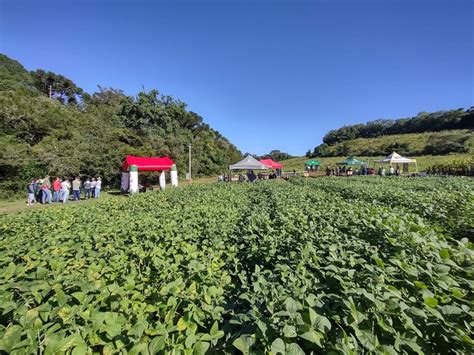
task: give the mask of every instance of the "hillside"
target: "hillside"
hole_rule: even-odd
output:
[[[71,178],[78,174],[89,176],[101,176],[107,185],[116,184],[120,176],[121,165],[125,155],[130,154],[149,156],[168,155],[177,163],[178,171],[184,173],[187,169],[187,159],[188,145],[192,143],[194,155],[192,170],[194,175],[210,175],[219,173],[242,156],[239,150],[217,131],[207,125],[202,117],[188,109],[186,104],[178,99],[160,93],[156,90],[141,92],[134,96],[125,95],[121,90],[101,87],[94,93],[88,93],[64,76],[39,69],[30,73],[18,62],[0,53],[0,190],[2,194],[23,190],[28,179],[42,177],[48,174]]]
[[[396,119],[381,119],[361,124],[348,125],[337,129],[331,130],[324,135],[322,143],[306,153],[306,157],[326,157],[348,155],[348,154],[374,156],[395,150],[406,155],[440,155],[454,153],[468,153],[472,151],[473,143],[472,133],[474,129],[474,106],[467,109],[460,108],[454,110],[431,112],[422,112],[413,117]]]
[[[449,130],[437,132],[414,133],[408,134],[387,135],[373,138],[358,138],[335,143],[329,145],[325,145],[324,148],[319,147],[318,156],[332,157],[349,155],[372,156],[380,156],[385,155],[395,150],[400,154],[409,156],[420,155],[443,155],[452,153],[459,154],[457,153],[466,154],[474,151],[474,131],[465,129],[463,130]]]
[[[453,110],[432,112],[433,113],[423,112],[414,117],[395,119],[381,119],[361,124],[349,125],[327,132],[323,139],[323,143],[329,145],[358,138],[372,138],[389,135],[416,133],[435,132],[450,130],[465,129],[474,129],[474,106],[466,110],[461,108]]]

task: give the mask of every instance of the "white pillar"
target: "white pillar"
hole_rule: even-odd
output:
[[[129,168],[129,191],[131,194],[136,193],[138,193],[139,190],[138,185],[138,170],[136,165],[130,165]]]
[[[173,163],[170,174],[171,178],[171,185],[174,186],[178,186],[178,175],[176,167],[175,163],[174,165]]]
[[[164,190],[166,185],[165,173],[166,172],[162,171],[159,177],[159,181],[160,189],[163,190]]]

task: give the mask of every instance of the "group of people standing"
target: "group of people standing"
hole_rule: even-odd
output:
[[[238,176],[237,177],[224,174],[218,176],[218,182],[238,181],[242,183],[247,181],[249,182],[253,182],[257,180],[277,179],[278,175],[277,174],[278,170],[277,172],[267,173],[258,173],[258,175],[255,174],[253,170],[248,170],[246,174],[238,174]]]
[[[326,169],[326,176],[342,176],[365,175],[374,175],[385,176],[387,175],[392,176],[398,176],[402,173],[398,164],[395,168],[391,164],[387,172],[384,166],[380,166],[376,172],[375,168],[370,168],[366,166],[362,166],[359,170],[358,168],[352,169],[352,167],[345,168],[345,166],[341,167],[332,168],[328,167]]]
[[[392,176],[399,176],[401,173],[401,171],[399,166],[398,163],[395,169],[391,164],[390,166],[387,172],[383,166],[379,166],[377,174],[380,176],[387,176],[385,175]]]
[[[364,175],[375,175],[375,169],[364,166],[361,167],[360,170],[357,168],[353,169],[352,167],[348,167],[345,166],[341,167],[337,167],[333,168],[327,167],[326,170],[326,175],[329,176],[343,176]]]
[[[99,198],[102,185],[101,177],[91,179],[87,178],[83,184],[78,175],[72,182],[66,178],[62,179],[57,176],[51,184],[50,176],[48,175],[42,179],[32,179],[30,183],[27,186],[27,191],[28,195],[27,200],[27,205],[33,205],[33,203],[38,202],[42,204],[56,202],[66,203],[69,199],[71,188],[73,200],[76,201],[81,199],[81,192],[83,193],[84,199]]]

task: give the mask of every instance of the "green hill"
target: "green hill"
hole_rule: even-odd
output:
[[[449,130],[437,132],[432,132],[405,134],[388,135],[372,138],[357,138],[336,143],[329,145],[319,146],[320,150],[318,156],[324,156],[328,157],[352,155],[369,156],[381,156],[386,155],[395,150],[400,154],[409,156],[420,155],[444,155],[453,153],[458,154],[467,154],[474,151],[474,131],[466,129],[462,130]]]
[[[315,157],[320,160],[323,166],[333,166],[347,156],[352,155],[363,161],[368,162],[370,166],[374,165],[376,160],[382,159],[393,151],[395,151],[402,155],[410,157],[417,160],[418,170],[421,171],[435,164],[447,164],[456,161],[472,159],[474,152],[474,132],[471,130],[452,130],[448,131],[391,135],[372,138],[359,138],[337,143],[326,147],[325,157]],[[302,171],[305,163],[309,157],[296,157],[282,161],[285,166],[283,171]]]
[[[337,129],[328,131],[323,138],[323,144],[328,145],[351,140],[358,138],[372,138],[390,135],[433,132],[437,132],[449,130],[470,129],[474,129],[474,106],[467,109],[460,108],[452,110],[444,110],[430,113],[426,112],[421,112],[417,115],[413,117],[394,119],[380,119],[362,124],[346,125]]]

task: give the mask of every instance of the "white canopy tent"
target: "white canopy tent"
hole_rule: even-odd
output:
[[[375,161],[378,163],[387,164],[393,165],[391,164],[403,164],[403,172],[408,171],[408,164],[412,164],[411,163],[415,164],[416,172],[417,170],[417,164],[416,159],[410,159],[402,156],[395,152],[393,152],[388,156],[384,159]]]
[[[229,170],[264,170],[268,169],[268,167],[250,155],[249,155],[237,163],[232,165],[229,165]]]

